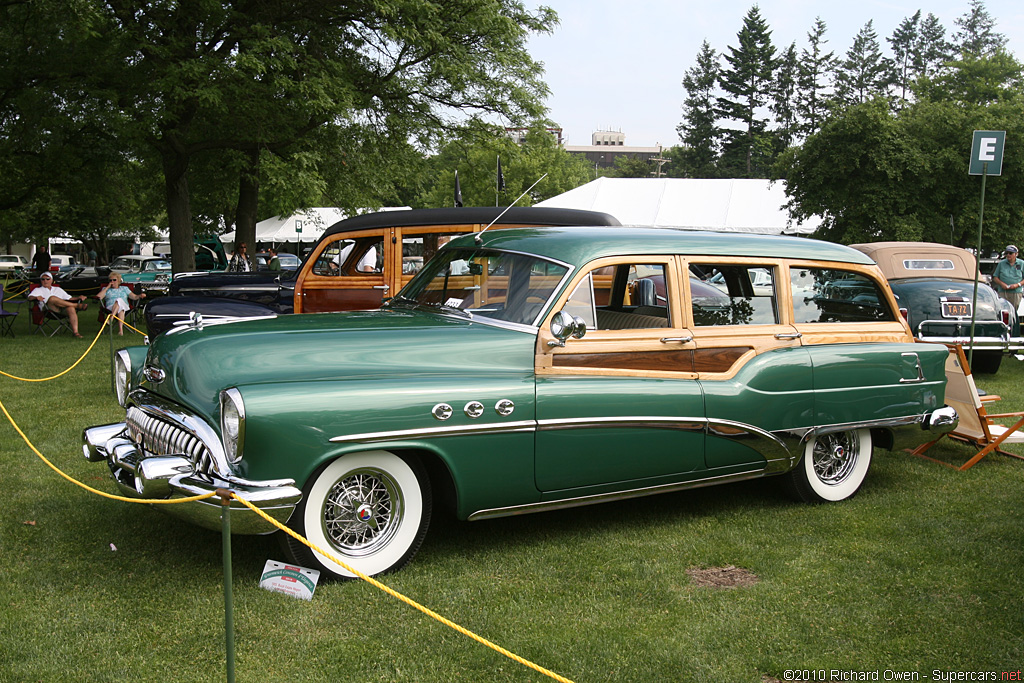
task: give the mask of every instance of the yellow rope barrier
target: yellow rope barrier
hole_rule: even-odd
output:
[[[232,492],[231,497],[240,502],[252,511],[279,529],[320,554],[329,557],[336,563],[362,580],[458,632],[499,653],[519,663],[561,683],[573,683],[571,680],[525,659],[455,623],[371,577],[351,567],[339,559],[335,555],[320,548],[286,526],[279,523],[249,502]]]
[[[331,553],[320,548],[286,526],[279,523],[248,501],[232,492],[231,497],[274,526],[322,555],[331,557],[337,564],[362,580],[454,630],[499,653],[520,664],[562,683],[573,683],[573,681],[523,658],[461,626],[371,577],[349,566]],[[105,498],[137,504],[177,504],[198,501],[218,495],[216,491],[196,496],[174,499],[145,499],[129,498],[100,491],[74,479],[58,468],[35,447],[14,420],[1,400],[0,409],[25,443],[43,462],[61,477],[85,490]],[[0,371],[2,375],[23,381],[44,381],[55,378],[67,373],[80,363],[95,345],[112,316],[108,316],[88,349],[74,364],[62,373],[43,379],[24,379]]]
[[[98,341],[104,327],[108,323],[104,322],[101,326],[96,336],[82,355],[69,367],[65,370],[57,374],[50,377],[36,379],[19,377],[0,370],[1,375],[20,381],[31,382],[44,382],[58,378],[69,372],[82,362]]]

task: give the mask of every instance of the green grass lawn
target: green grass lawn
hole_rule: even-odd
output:
[[[483,636],[578,683],[622,681],[761,682],[795,669],[875,671],[913,671],[927,681],[934,672],[1018,671],[1024,661],[1024,462],[994,454],[963,473],[909,455],[878,450],[868,481],[854,500],[816,507],[789,501],[767,480],[573,510],[473,523],[437,517],[417,558],[402,572],[382,577],[390,586]],[[0,681],[225,681],[221,536],[192,527],[152,509],[97,497],[59,478],[32,453],[8,422],[0,416]],[[359,681],[549,681],[361,582],[323,584],[309,604],[257,588],[265,560],[282,558],[272,537],[235,537],[233,544],[237,681]],[[81,428],[119,420],[124,416],[110,393],[108,340],[104,336],[81,366],[53,382],[25,383],[0,376],[0,399],[35,445],[60,468],[89,485],[113,492],[105,466],[86,462],[79,453]],[[82,315],[84,339],[30,337],[25,313],[16,321],[17,339],[0,339],[0,370],[24,377],[50,377],[77,360],[99,328],[92,308]],[[1024,410],[1024,364],[1008,357],[998,375],[978,378],[981,386],[1004,397],[997,411]],[[758,576],[756,584],[736,589],[698,588],[686,570],[733,565]],[[960,464],[971,451],[950,442],[932,449],[936,457]]]

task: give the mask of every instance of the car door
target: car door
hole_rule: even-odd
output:
[[[320,242],[307,260],[296,281],[294,296],[294,313],[330,312],[353,310],[370,310],[379,308],[384,298],[390,296],[391,260],[393,228],[381,228],[340,233]]]
[[[560,347],[545,326],[541,328],[536,363],[537,386],[536,481],[538,489],[555,497],[570,489],[579,489],[581,494],[636,488],[686,479],[688,474],[704,468],[704,409],[702,392],[693,369],[692,333],[680,324],[679,287],[673,258],[660,256],[602,259],[574,278],[563,301],[554,307],[583,317],[588,326],[584,338],[570,338]]]
[[[844,424],[870,416],[878,419],[897,416],[905,404],[926,399],[922,395],[933,390],[924,376],[920,357],[914,345],[907,344],[912,338],[909,329],[898,313],[895,301],[881,278],[866,267],[845,264],[832,267],[813,263],[793,263],[790,268],[794,326],[801,335],[801,343],[807,348],[813,367],[816,398],[815,421],[819,424]]]
[[[708,420],[707,465],[710,470],[781,466],[786,453],[777,444],[772,432],[812,425],[814,413],[813,375],[809,355],[800,343],[800,333],[789,321],[785,270],[779,261],[759,258],[682,258],[689,276],[686,313],[694,335],[694,370],[704,391]]]

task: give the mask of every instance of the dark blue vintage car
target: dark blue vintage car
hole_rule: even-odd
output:
[[[1017,352],[1024,348],[1017,311],[982,280],[978,282],[976,306],[974,301],[975,255],[967,250],[949,245],[919,242],[879,242],[850,245],[874,259],[886,277],[916,338],[923,341],[962,345],[967,353],[973,349],[972,368],[977,373],[996,373],[1006,352]],[[971,339],[972,316],[974,323],[974,335]]]

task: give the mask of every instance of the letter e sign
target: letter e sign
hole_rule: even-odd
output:
[[[1005,131],[974,131],[969,169],[969,175],[1001,175],[1001,170],[1005,139]]]

